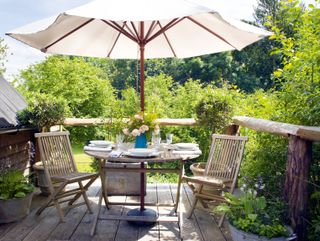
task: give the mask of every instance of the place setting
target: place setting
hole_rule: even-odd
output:
[[[160,153],[157,149],[151,148],[131,148],[133,149],[129,149],[122,154],[129,157],[137,158],[141,158],[142,157],[146,158],[150,157],[156,157],[160,155]]]
[[[107,152],[111,152],[113,147],[114,147],[114,143],[112,141],[100,140],[91,140],[88,145],[84,146],[84,151],[92,151]]]
[[[202,153],[202,151],[200,149],[198,144],[196,143],[174,143],[176,144],[172,144],[172,149],[173,149],[172,153],[178,155],[192,155],[190,156],[197,155],[201,155]]]

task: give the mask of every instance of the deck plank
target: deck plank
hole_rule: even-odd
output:
[[[160,240],[180,240],[180,233],[179,226],[177,222],[168,222],[166,223],[161,223],[159,224],[160,236]],[[157,191],[159,203],[173,204],[174,202],[170,187],[170,184],[157,184]],[[174,207],[158,207],[159,213],[161,215],[168,215],[172,214],[173,208]]]
[[[116,220],[99,220],[97,226],[97,228],[96,233],[92,239],[92,241],[111,241],[115,240],[116,234],[117,234],[120,221]],[[102,218],[108,217],[110,215],[121,215],[123,212],[123,206],[110,205],[110,209],[106,209],[103,205],[100,216]],[[111,196],[110,198],[109,196],[109,201],[116,202],[125,202],[126,198],[126,196]]]
[[[50,211],[49,212],[48,214],[43,213],[38,217],[41,218],[39,217],[43,218],[41,220],[23,240],[24,241],[33,241],[35,240],[40,241],[44,241],[50,239],[49,236],[50,238],[51,233],[53,233],[56,228],[66,227],[66,229],[70,228],[72,234],[74,231],[70,225],[64,226],[65,223],[61,224],[56,208],[53,206],[45,209]],[[77,208],[65,210],[65,221],[71,223],[69,222],[73,223],[70,217],[70,213],[75,213],[79,212],[79,208],[81,210],[82,207],[77,207]],[[90,196],[92,195],[96,195],[97,191],[97,189],[100,185],[98,180],[96,180],[91,186],[88,191],[88,195]],[[64,207],[68,204],[64,203],[60,206]],[[78,184],[73,184],[69,185],[74,187]],[[69,237],[67,238],[63,237],[60,239],[69,239]],[[64,236],[64,234],[59,234],[60,236]],[[80,198],[77,202],[81,202]],[[85,212],[85,208],[84,211],[82,212]],[[73,227],[76,228],[77,226]]]
[[[182,185],[181,192],[181,198],[179,210],[181,213],[182,221],[179,222],[182,226],[182,236],[183,240],[194,241],[204,241],[203,237],[202,237],[200,229],[197,222],[195,222],[191,219],[187,219],[187,213],[190,209],[191,205],[187,196],[185,188],[190,188],[186,185]],[[171,184],[171,187],[173,195],[175,196],[177,191],[177,185],[175,184]]]
[[[169,222],[157,223],[152,226],[138,227],[130,224],[126,221],[110,220],[99,220],[97,226],[97,230],[94,236],[89,235],[93,223],[94,215],[88,213],[85,206],[78,207],[66,212],[65,223],[60,223],[55,207],[48,208],[38,217],[34,215],[39,205],[46,198],[35,195],[32,205],[31,213],[24,219],[18,222],[4,225],[0,225],[0,241],[31,241],[35,240],[40,241],[44,240],[49,241],[67,241],[125,241],[135,240],[144,241],[180,240],[180,231],[178,223],[174,222]],[[182,224],[182,234],[183,240],[194,241],[223,241],[230,240],[227,228],[219,229],[217,225],[217,217],[214,218],[205,210],[199,205],[195,211],[192,219],[186,219],[186,213],[189,209],[192,198],[192,193],[187,185],[182,185],[181,202],[180,209],[182,212],[180,223]],[[147,189],[146,202],[155,203],[163,203],[172,204],[176,196],[177,188],[177,184],[148,184]],[[101,218],[111,215],[125,215],[127,211],[136,207],[127,205],[121,206],[113,205],[108,211],[103,205],[101,211]],[[96,214],[100,185],[100,180],[97,180],[89,189],[87,193],[92,203],[92,209]],[[125,196],[112,196],[108,198],[114,202],[127,202],[138,201],[139,197]],[[168,214],[172,211],[173,207],[165,207],[147,206],[147,207],[158,211],[163,215]]]
[[[158,223],[157,223],[152,226],[145,226],[139,227],[138,238],[139,241],[158,241],[159,239],[159,227]],[[147,194],[145,198],[145,202],[149,202],[156,203],[158,202],[156,185],[149,184],[148,186],[147,184]],[[148,206],[147,208],[151,209],[157,212],[157,207],[151,206],[150,207]]]
[[[65,218],[64,223],[59,223],[58,225],[49,236],[48,239],[51,240],[69,240],[75,231],[85,215],[87,211],[87,207],[86,205],[82,205],[82,206],[75,208],[71,209],[68,214]],[[96,180],[92,185],[92,186],[87,192],[88,197],[97,196],[100,189],[100,186]],[[84,202],[83,198],[79,198],[79,202]],[[91,207],[93,205],[92,201],[91,203]]]
[[[2,237],[0,239],[1,241],[5,241],[9,240],[16,241],[21,240],[26,237],[29,232],[31,232],[34,227],[40,222],[43,217],[37,217],[35,213],[36,213],[38,207],[45,201],[46,197],[39,195],[39,191],[37,191],[33,198],[31,207],[29,215],[23,219],[17,222],[13,223],[5,224],[4,227],[6,228],[6,232],[2,233]],[[43,212],[43,216],[44,215],[50,214],[54,210],[46,210]]]
[[[133,241],[138,240],[139,229],[135,226],[131,224],[130,225],[127,221],[123,220],[124,221],[120,221],[118,229],[116,236],[115,241],[122,241],[126,240],[127,241]],[[139,197],[137,196],[127,196],[126,198],[126,202],[130,202],[134,201],[137,202],[139,201]],[[135,206],[124,206],[124,208],[122,214],[123,216],[127,215],[127,212],[134,208],[138,208]]]
[[[194,211],[194,216],[192,217],[194,220],[199,226],[202,235],[204,240],[207,241],[213,241],[211,240],[220,241],[226,241],[225,237],[224,236],[213,218],[208,211],[210,210],[204,210],[199,201],[196,208]],[[186,192],[187,196],[191,203],[193,199],[193,195],[191,190],[186,188]]]

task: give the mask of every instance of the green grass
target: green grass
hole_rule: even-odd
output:
[[[75,159],[75,161],[79,171],[82,172],[94,172],[93,168],[89,165],[93,162],[93,158],[84,153],[83,148],[83,146],[78,144],[73,144],[72,147],[73,152]]]

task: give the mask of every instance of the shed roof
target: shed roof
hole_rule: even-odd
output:
[[[23,109],[27,107],[27,103],[26,102],[19,92],[7,81],[1,76],[0,77],[0,129],[15,128],[18,124],[16,119],[16,115],[18,111]]]

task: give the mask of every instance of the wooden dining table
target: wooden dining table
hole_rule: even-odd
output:
[[[91,235],[94,235],[98,220],[102,219],[104,220],[108,219],[117,220],[126,220],[137,225],[149,225],[155,222],[179,222],[179,217],[177,212],[180,198],[181,180],[184,173],[184,161],[195,158],[199,156],[199,154],[191,155],[180,155],[175,153],[170,149],[165,149],[159,152],[159,155],[148,157],[134,157],[129,155],[125,152],[118,152],[113,156],[114,152],[90,151],[85,151],[85,153],[99,160],[99,174],[100,174],[102,190],[99,197],[98,208],[91,231]],[[111,202],[108,199],[106,180],[106,176],[108,172],[136,172],[140,173],[140,201],[135,203]],[[156,173],[174,173],[178,174],[176,198],[174,204],[145,203],[145,173]],[[103,199],[107,208],[111,205],[127,205],[140,206],[129,211],[126,216],[118,216],[110,215],[107,217],[100,218],[100,212]],[[173,206],[172,215],[168,216],[159,216],[154,210],[145,208],[148,206]],[[119,165],[119,167],[110,166],[106,165],[106,161],[116,163],[140,163],[139,168],[125,167],[123,165]],[[160,163],[168,163],[171,162],[176,162],[177,164],[175,168],[160,168],[150,167],[149,164]]]

